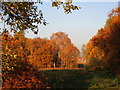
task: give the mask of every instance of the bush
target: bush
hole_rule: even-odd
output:
[[[23,64],[25,65],[22,65],[22,67],[14,67],[16,68],[12,71],[10,71],[6,73],[2,74],[3,83],[2,86],[4,88],[46,88],[47,84],[46,84],[42,81],[45,81],[45,79],[43,75],[38,71],[31,66],[27,64]]]

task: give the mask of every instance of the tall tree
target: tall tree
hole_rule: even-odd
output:
[[[28,55],[28,61],[34,66],[39,67],[37,68],[44,67],[51,67],[54,66],[55,68],[58,62],[57,59],[58,61],[57,56],[58,56],[57,47],[54,42],[51,41],[47,39],[34,38],[36,39],[29,39],[27,40],[27,44],[26,44],[28,52],[29,52]]]
[[[9,89],[16,88],[46,88],[46,84],[42,81],[44,80],[45,82],[45,79],[40,72],[29,64],[26,59],[27,59],[26,50],[26,46],[25,48],[26,43],[26,39],[22,33],[17,33],[13,36],[10,36],[8,32],[9,31],[4,31],[2,34],[2,88],[11,88]]]
[[[120,18],[119,20],[120,14],[120,10],[119,12],[120,7],[117,8],[113,10],[112,11],[108,16],[109,16],[108,20],[106,22],[106,26],[105,24],[104,28],[102,28],[99,30],[98,31],[97,35],[93,36],[93,38],[89,41],[87,49],[88,49],[88,54],[89,52],[88,56],[95,57],[93,58],[100,57],[97,59],[101,59],[104,64],[104,67],[112,70],[116,70],[119,71],[120,57],[120,53],[119,55],[120,50],[120,46],[119,48],[120,42]]]
[[[71,42],[70,38],[68,38],[68,35],[66,33],[62,32],[56,32],[58,33],[54,33],[51,37],[51,41],[52,39],[58,46],[58,51],[59,49],[58,55],[61,61],[61,67],[70,67],[68,68],[72,67],[71,68],[74,67],[75,67],[77,61],[80,56],[80,52]]]

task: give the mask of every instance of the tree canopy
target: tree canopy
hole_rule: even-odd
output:
[[[6,30],[5,24],[6,25],[10,26],[10,31],[16,32],[23,31],[27,31],[31,30],[36,34],[37,34],[39,30],[38,28],[38,24],[48,25],[47,24],[47,23],[44,17],[42,10],[39,9],[36,4],[42,5],[42,1],[40,0],[38,1],[40,2],[15,2],[14,0],[11,2],[4,2],[0,3],[0,8],[1,6],[0,13],[0,17],[2,21],[3,24],[4,22],[4,25],[2,31]],[[72,0],[67,0],[64,2],[63,2],[59,0],[55,0],[51,1],[52,3],[52,7],[54,7],[59,8],[60,6],[63,7],[64,11],[64,12],[68,14],[72,12],[72,10],[79,10],[80,8],[80,7],[73,5],[72,4]]]
[[[87,49],[86,53],[88,58],[88,61],[90,61],[94,59],[94,60],[99,62],[98,66],[99,66],[101,62],[102,64],[103,62],[102,67],[110,69],[115,71],[119,71],[120,69],[120,65],[119,67],[120,61],[120,38],[119,40],[120,36],[120,18],[119,20],[120,14],[120,7],[117,8],[112,10],[112,11],[108,16],[108,18],[104,27],[104,28],[99,29],[96,35],[92,37],[87,45]]]

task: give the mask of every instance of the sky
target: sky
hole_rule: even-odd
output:
[[[76,46],[80,49],[82,45],[82,44],[86,44],[97,32],[100,28],[103,28],[108,17],[107,16],[110,11],[115,8],[118,7],[118,2],[74,2],[73,4],[81,7],[81,9],[77,11],[74,11],[70,14],[65,14],[62,7],[61,7],[58,9],[54,8],[56,7],[51,7],[51,3],[49,2],[43,2],[43,5],[37,6],[43,11],[44,17],[49,24],[46,25],[48,26],[39,25],[39,32],[36,36],[34,33],[30,32],[27,34],[26,35],[27,37],[32,38],[38,37],[45,38],[49,38],[53,33],[60,32],[60,31],[65,32],[74,44]]]

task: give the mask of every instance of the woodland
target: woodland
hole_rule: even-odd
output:
[[[65,32],[59,32],[53,33],[50,37],[50,39],[37,37],[38,38],[29,38],[25,37],[25,32],[31,30],[35,34],[37,34],[39,30],[38,28],[38,24],[42,24],[47,26],[47,22],[45,20],[43,16],[44,11],[43,13],[40,9],[38,14],[37,6],[34,5],[37,3],[42,4],[41,0],[40,2],[8,2],[4,2],[0,3],[1,8],[0,11],[0,17],[4,26],[0,27],[1,34],[0,35],[0,61],[1,71],[0,75],[2,78],[0,79],[1,87],[2,89],[10,88],[8,89],[15,88],[36,88],[43,89],[66,88],[72,88],[76,89],[80,88],[84,89],[93,88],[112,88],[110,89],[116,88],[120,89],[120,18],[120,7],[115,8],[108,14],[108,18],[104,27],[98,30],[97,34],[92,37],[87,44],[83,45],[80,51],[71,41],[71,40]],[[79,11],[80,7],[73,5],[71,0],[67,0],[66,2],[62,2],[58,0],[54,0],[56,1],[52,1],[52,6],[57,8],[62,7],[64,8],[64,13],[70,14],[74,9]],[[82,59],[86,60],[83,68],[78,67],[78,63],[77,62]]]

